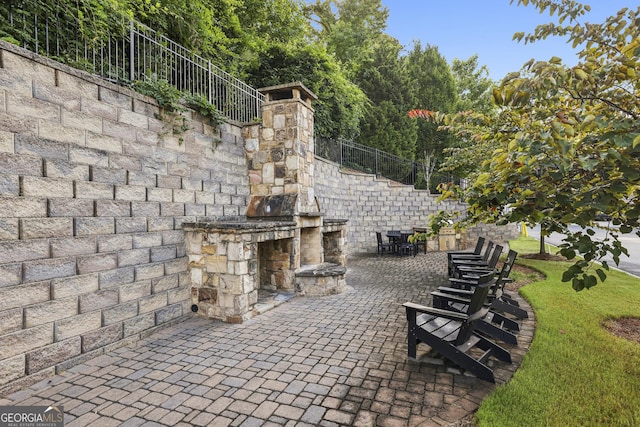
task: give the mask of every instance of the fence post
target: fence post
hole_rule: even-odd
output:
[[[134,83],[135,79],[135,72],[134,61],[135,55],[134,28],[134,24],[133,20],[130,20],[130,71],[130,82]]]
[[[207,70],[208,76],[208,89],[209,87],[208,94],[208,102],[213,105],[213,80],[211,70],[211,65],[212,65],[210,60],[208,60],[208,66]]]
[[[260,105],[261,105],[259,101],[260,101],[260,93],[255,88],[254,91],[254,99],[256,106],[256,115],[253,117],[256,118],[263,117],[261,116]]]
[[[412,182],[411,184],[415,186],[416,182],[416,162],[412,160],[411,162],[412,174],[411,172],[412,178]]]
[[[379,175],[378,170],[378,154],[379,150],[376,148],[374,152],[375,154],[375,172],[376,178]]]
[[[34,25],[35,45],[35,53],[38,54],[39,54],[39,48],[38,29],[38,24],[37,20],[38,16],[37,14],[38,13],[34,14]]]

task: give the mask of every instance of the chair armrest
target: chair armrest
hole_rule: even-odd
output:
[[[481,260],[455,260],[455,258],[453,263],[457,266],[474,265],[488,265],[487,261]]]
[[[482,254],[466,253],[448,253],[448,257],[454,259],[475,259],[482,258]]]
[[[462,289],[450,287],[441,286],[437,288],[438,293],[439,292],[443,292],[443,293],[469,297],[473,294],[473,290]]]
[[[479,265],[459,265],[455,267],[459,271],[465,272],[467,273],[476,271],[485,273],[496,270],[493,268],[491,268],[487,265],[483,265],[477,264]]]
[[[429,307],[414,303],[407,302],[402,305],[406,308],[407,312],[419,312],[428,314],[432,314],[441,317],[448,318],[454,320],[466,320],[468,316],[466,314],[452,311],[444,309],[440,309],[432,307]]]
[[[463,276],[463,278],[449,278],[449,282],[454,285],[456,284],[460,285],[473,286],[477,286],[479,281],[475,280],[469,280],[468,278]],[[475,277],[479,278],[479,274],[475,276],[471,275],[468,277]]]
[[[443,292],[436,291],[431,292],[431,296],[435,299],[445,300],[445,301],[461,303],[465,304],[469,304],[471,300],[470,299],[460,295],[451,294]]]

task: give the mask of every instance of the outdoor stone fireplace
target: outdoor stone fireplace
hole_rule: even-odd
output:
[[[245,217],[204,222],[184,224],[191,282],[192,310],[202,316],[238,323],[250,319],[261,311],[259,300],[265,294],[287,297],[293,295],[329,295],[345,291],[346,255],[345,248],[346,220],[325,219],[314,192],[314,153],[312,100],[317,98],[301,82],[261,89],[267,98],[263,108],[263,123],[244,127],[245,150],[249,172],[250,200]]]

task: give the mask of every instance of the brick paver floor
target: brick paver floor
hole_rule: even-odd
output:
[[[134,345],[123,347],[74,367],[54,378],[0,399],[0,405],[64,405],[66,426],[268,426],[425,426],[462,425],[477,408],[482,399],[497,386],[468,375],[431,355],[425,359],[426,345],[419,345],[419,361],[406,359],[406,319],[402,303],[406,301],[429,303],[429,291],[446,281],[446,254],[430,253],[411,257],[364,255],[350,258],[347,279],[350,290],[338,296],[295,298],[241,325],[194,318],[154,334]],[[523,324],[518,347],[509,347],[515,363],[493,362],[498,384],[509,381],[532,340],[534,320],[526,320]]]

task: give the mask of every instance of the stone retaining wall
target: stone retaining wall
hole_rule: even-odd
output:
[[[0,43],[0,395],[121,345],[129,343],[190,314],[190,292],[182,224],[206,217],[236,216],[245,214],[249,190],[241,128],[224,123],[218,131],[196,119],[191,121],[192,131],[173,136],[165,123],[157,119],[159,110],[155,100],[4,43]]]
[[[430,214],[443,210],[448,211],[464,211],[465,205],[454,202],[436,202],[437,197],[424,190],[417,190],[412,186],[399,184],[384,178],[378,178],[374,175],[361,173],[342,169],[335,163],[324,159],[316,158],[315,167],[316,174],[315,188],[322,210],[329,213],[331,217],[348,219],[347,251],[351,253],[376,252],[376,231],[401,230],[410,230],[414,227],[425,227]],[[517,225],[499,226],[484,224],[466,230],[461,243],[472,246],[479,235],[503,244],[518,236]],[[437,248],[437,241],[429,242],[429,249]]]

